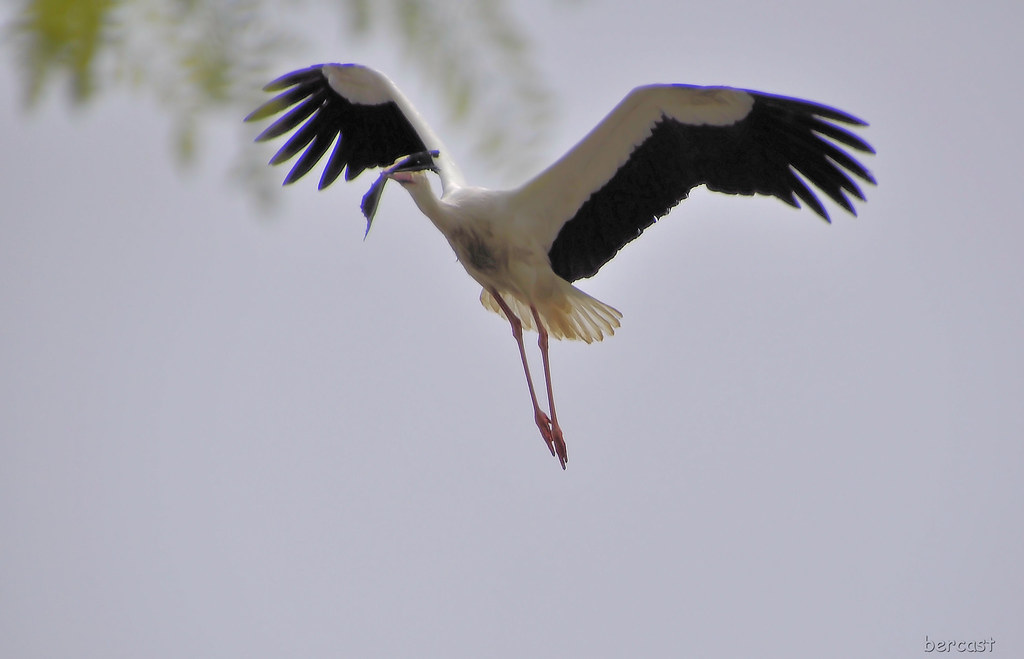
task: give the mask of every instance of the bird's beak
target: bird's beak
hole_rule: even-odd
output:
[[[413,175],[414,171],[404,170],[399,171],[393,171],[386,174],[387,177],[401,184],[412,183],[414,180]]]
[[[427,151],[412,155],[384,171],[385,175],[399,182],[412,182],[411,172],[424,171],[429,170],[438,174],[439,170],[433,159],[435,157],[439,155],[439,151]]]
[[[362,200],[361,209],[367,220],[367,226],[364,239],[368,234],[382,194],[384,186],[389,179],[393,179],[401,183],[411,183],[413,179],[412,172],[429,170],[438,174],[439,170],[433,159],[439,155],[438,150],[421,152],[407,157],[389,168],[384,170],[373,184]]]

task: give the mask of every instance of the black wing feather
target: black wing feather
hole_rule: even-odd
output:
[[[266,141],[284,135],[297,127],[319,109],[324,99],[325,94],[315,94],[309,95],[308,90],[297,88],[298,93],[289,93],[287,98],[276,97],[272,102],[277,109],[270,113],[275,114],[281,110],[292,105],[301,100],[297,105],[257,136],[255,141]],[[278,100],[281,103],[273,103]]]
[[[334,148],[328,160],[317,186],[321,189],[333,183],[344,170],[346,181],[355,178],[365,169],[390,165],[399,157],[428,150],[426,146],[394,101],[377,104],[354,104],[331,88],[322,70],[324,65],[317,65],[284,75],[263,88],[267,91],[283,91],[279,95],[262,105],[246,117],[246,121],[263,119],[295,106],[258,136],[256,141],[264,141],[278,137],[294,129],[299,128],[271,160],[271,164],[279,164],[304,151],[285,179],[287,185],[308,173],[334,144]]]
[[[839,110],[798,99],[748,91],[754,98],[753,108],[745,119],[728,126],[690,125],[664,116],[609,182],[592,195],[560,230],[548,254],[554,271],[569,282],[595,275],[620,249],[689,195],[691,189],[703,184],[712,191],[744,195],[772,195],[792,206],[806,205],[828,222],[830,218],[808,182],[853,215],[855,210],[846,193],[863,201],[864,195],[848,174],[872,184],[876,183],[869,171],[835,143],[860,151],[874,153],[872,147],[851,132],[829,121],[864,127],[865,122]]]

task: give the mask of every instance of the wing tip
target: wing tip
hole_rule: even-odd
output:
[[[323,67],[327,64],[317,64],[311,66],[289,72],[271,81],[262,87],[263,91],[269,92],[282,91],[299,84],[303,82],[309,82],[316,79],[317,75],[322,76]]]

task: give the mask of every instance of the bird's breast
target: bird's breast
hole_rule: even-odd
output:
[[[484,273],[492,273],[507,267],[508,261],[508,250],[494,242],[492,235],[486,235],[482,232],[464,229],[456,229],[449,238],[451,244],[461,262],[467,266]]]
[[[510,290],[524,293],[533,287],[535,268],[529,267],[535,259],[531,251],[500,232],[496,232],[492,225],[478,223],[474,225],[457,227],[446,232],[448,240],[467,273],[485,288],[495,288],[499,290]],[[527,281],[523,280],[525,273],[531,273]]]

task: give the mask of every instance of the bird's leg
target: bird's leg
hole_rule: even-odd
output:
[[[558,423],[553,398],[553,391],[550,372],[549,353],[549,338],[548,333],[541,320],[535,307],[531,306],[531,311],[538,330],[538,344],[542,357],[550,415],[551,435],[551,441],[554,445],[563,470],[566,468],[567,459],[567,447],[562,432]]]
[[[556,456],[556,450],[551,428],[551,422],[547,415],[541,410],[537,401],[523,341],[522,322],[512,311],[495,289],[491,289],[490,292],[510,323],[514,337],[517,342],[533,406],[536,423],[552,455]]]

